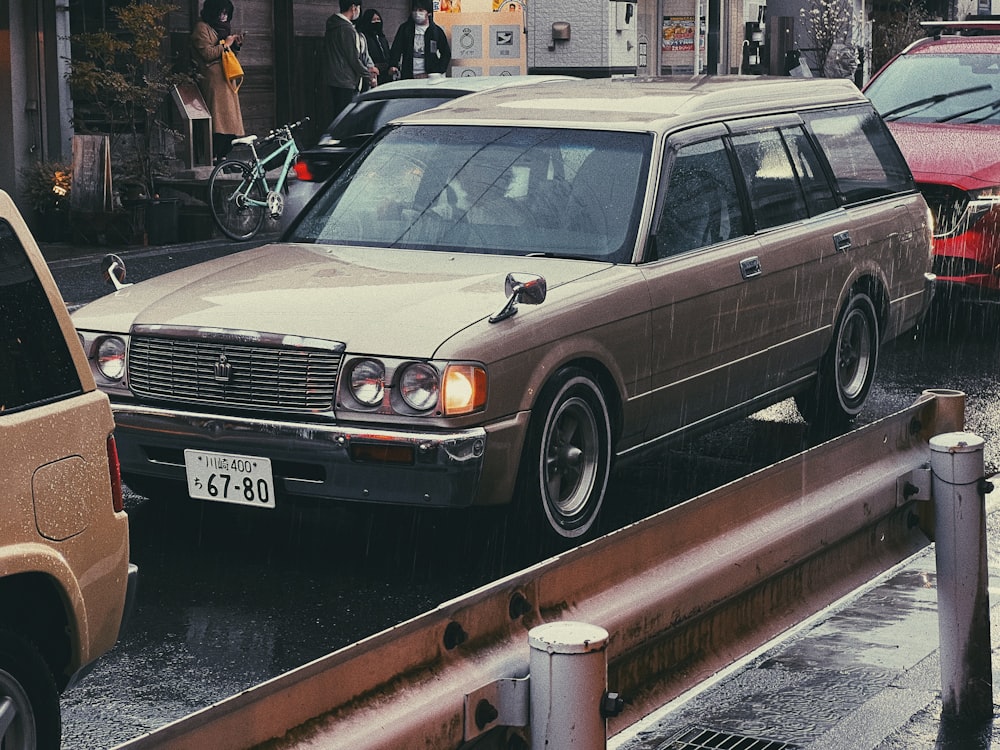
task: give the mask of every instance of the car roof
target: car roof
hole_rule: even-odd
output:
[[[915,41],[904,50],[900,55],[921,54],[961,54],[994,53],[1000,51],[1000,21],[996,20],[944,21],[922,22],[921,26],[927,30],[928,36]]]
[[[514,86],[550,81],[560,81],[579,80],[575,77],[563,75],[505,75],[448,77],[435,75],[424,79],[408,79],[384,83],[359,95],[355,101],[364,101],[394,98],[434,98],[447,97],[454,98],[499,87]]]
[[[471,95],[404,118],[406,122],[455,124],[468,123],[515,123],[605,129],[610,123],[621,129],[655,130],[689,121],[693,123],[707,118],[744,117],[779,111],[792,111],[833,104],[868,102],[852,81],[844,79],[742,76],[720,77],[699,76],[684,78],[669,77],[574,80],[496,89]]]

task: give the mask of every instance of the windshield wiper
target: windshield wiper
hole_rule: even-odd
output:
[[[985,104],[943,117],[935,121],[937,123],[946,123],[986,108],[987,112],[982,117],[976,118],[969,121],[971,123],[977,123],[985,120],[998,111],[1000,111],[1000,98],[989,103]]]
[[[915,108],[928,106],[942,102],[954,97],[983,91],[992,89],[992,85],[987,84],[976,86],[951,92],[938,94],[931,96],[922,98],[894,108],[882,114],[883,120],[898,119],[899,114]]]

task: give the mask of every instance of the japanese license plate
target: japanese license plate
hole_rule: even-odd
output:
[[[275,508],[273,481],[270,459],[252,456],[224,453],[208,452],[186,449],[184,453],[188,491],[191,498],[222,502],[226,502],[263,508]]]

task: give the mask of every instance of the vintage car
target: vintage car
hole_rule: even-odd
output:
[[[0,747],[57,750],[61,740],[60,693],[79,681],[116,642],[134,602],[138,568],[129,562],[129,528],[123,502],[112,414],[107,395],[98,390],[65,305],[44,260],[11,198],[0,190],[0,443],[3,447],[0,540]]]
[[[124,480],[147,494],[163,494],[169,481],[183,483],[191,497],[268,509],[301,497],[433,507],[511,504],[526,528],[545,529],[555,540],[582,537],[595,527],[613,463],[794,396],[809,420],[846,421],[859,413],[873,384],[880,346],[918,323],[931,293],[929,212],[894,141],[866,98],[845,80],[697,78],[674,81],[627,79],[542,83],[475,94],[393,122],[334,177],[281,241],[127,287],[79,310],[74,318],[98,379],[115,407]]]

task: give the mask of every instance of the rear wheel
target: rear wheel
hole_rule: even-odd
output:
[[[238,241],[250,239],[259,231],[265,216],[265,206],[247,203],[247,198],[262,202],[266,201],[266,196],[259,182],[252,179],[252,171],[249,165],[236,160],[226,160],[217,165],[211,174],[208,185],[210,206],[214,220],[223,233],[230,238]]]
[[[847,425],[861,411],[871,390],[878,360],[880,332],[875,306],[869,294],[859,292],[853,294],[839,315],[833,340],[821,363],[814,389],[796,396],[796,402],[802,416],[811,424],[836,429]]]
[[[572,367],[559,372],[546,388],[531,426],[520,467],[522,502],[533,522],[547,525],[557,538],[572,539],[583,536],[593,529],[601,508],[609,479],[611,459],[611,432],[608,406],[600,387],[588,372]]]
[[[17,634],[7,630],[0,630],[0,746],[7,750],[58,750],[61,740],[61,725],[59,699],[54,679],[47,665],[33,644]]]

